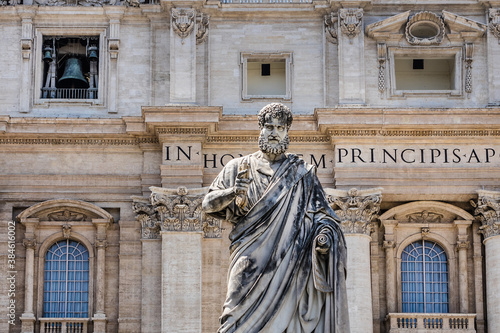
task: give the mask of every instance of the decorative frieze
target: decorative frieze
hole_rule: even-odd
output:
[[[354,188],[347,191],[329,189],[325,189],[328,201],[330,205],[340,219],[343,232],[349,234],[353,234],[353,233],[370,235],[373,229],[372,222],[374,218],[379,217],[376,215],[379,211],[382,198],[380,188],[375,189],[359,190]]]
[[[339,10],[340,24],[340,28],[343,33],[350,38],[356,37],[361,31],[362,25],[363,9],[359,8],[343,8]]]
[[[490,8],[489,11],[489,27],[491,31],[495,37],[500,39],[500,9],[494,8]]]
[[[201,204],[208,188],[189,190],[183,186],[176,189],[169,189],[154,187],[150,187],[152,192],[149,200],[141,197],[133,197],[133,211],[137,214],[136,218],[141,224],[141,237],[144,239],[160,239],[160,232],[203,232],[205,238],[221,238],[221,225],[222,221],[206,215],[201,209]]]
[[[492,191],[478,190],[478,199],[477,204],[471,200],[471,204],[476,208],[474,214],[479,221],[480,221],[482,225],[479,232],[483,234],[485,239],[492,236],[500,235],[500,192]]]
[[[61,210],[63,211],[52,212],[54,213],[49,213],[47,216],[49,221],[85,221],[89,220],[86,215],[75,211],[65,210]]]
[[[336,13],[332,12],[329,14],[325,15],[324,19],[325,27],[325,33],[326,39],[330,42],[334,44],[337,44],[337,39],[338,37],[337,32],[337,28],[338,16]]]

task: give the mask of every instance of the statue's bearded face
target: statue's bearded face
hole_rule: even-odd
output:
[[[276,155],[285,153],[288,148],[289,143],[288,130],[286,124],[278,118],[272,118],[265,122],[262,128],[259,139],[259,147],[262,152]]]

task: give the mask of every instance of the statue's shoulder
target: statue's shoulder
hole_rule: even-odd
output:
[[[308,172],[312,170],[315,172],[316,167],[313,165],[306,162],[303,158],[296,154],[292,153],[286,153],[287,158],[294,163],[295,163],[301,167],[306,168]]]

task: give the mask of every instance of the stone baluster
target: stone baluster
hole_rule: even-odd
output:
[[[348,301],[351,330],[352,333],[357,332],[362,333],[373,332],[372,296],[371,285],[370,250],[370,246],[372,227],[371,222],[380,209],[381,195],[381,188],[362,190],[352,189],[348,191],[329,189],[325,189],[330,204],[340,219],[341,223],[341,227],[345,236],[347,248],[347,276],[346,285]]]
[[[475,210],[475,214],[482,224],[480,231],[484,237],[486,274],[486,303],[488,323],[488,332],[500,332],[500,318],[498,315],[500,312],[500,299],[498,296],[500,293],[500,201],[500,192],[494,191],[478,190],[478,202]]]

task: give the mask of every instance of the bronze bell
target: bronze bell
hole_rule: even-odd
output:
[[[88,88],[88,82],[83,75],[81,67],[81,63],[80,59],[72,57],[66,60],[64,72],[62,76],[58,81],[58,88]]]
[[[48,62],[52,61],[52,49],[51,47],[47,45],[44,49],[44,53],[43,60]]]
[[[96,47],[98,46],[92,45],[88,48],[88,56],[89,60],[94,61],[98,59],[98,52],[97,54],[98,48]]]

